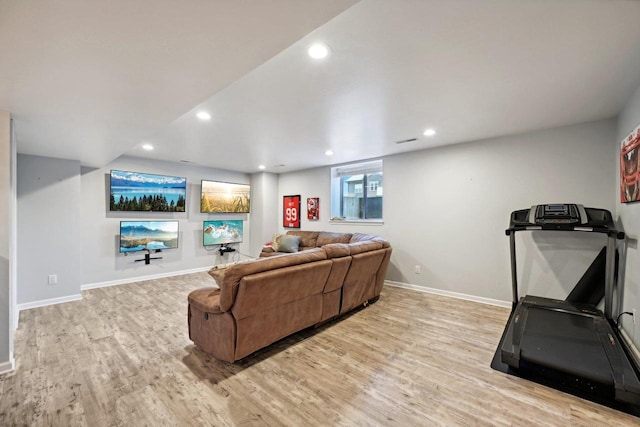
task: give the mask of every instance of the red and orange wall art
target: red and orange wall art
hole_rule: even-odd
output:
[[[621,141],[620,156],[620,195],[622,203],[634,202],[640,200],[640,125],[638,125],[631,133]]]

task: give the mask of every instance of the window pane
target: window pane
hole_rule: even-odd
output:
[[[377,173],[372,173],[366,174],[368,184],[368,188],[366,204],[366,214],[365,219],[382,219],[382,214],[383,176],[381,171]]]
[[[383,187],[382,161],[367,162],[332,168],[332,204],[331,209],[332,219],[357,220],[371,220],[382,219]]]

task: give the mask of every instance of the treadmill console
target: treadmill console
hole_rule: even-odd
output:
[[[532,206],[529,215],[529,222],[542,225],[547,224],[579,225],[586,224],[588,221],[586,212],[583,206],[578,204],[545,204]]]
[[[584,207],[580,204],[544,204],[532,206],[528,209],[515,210],[511,213],[509,229],[505,230],[507,235],[520,230],[554,230],[577,231],[587,231],[605,233],[610,236],[614,236],[618,239],[624,239],[624,232],[616,230],[615,223],[610,212],[604,209]]]

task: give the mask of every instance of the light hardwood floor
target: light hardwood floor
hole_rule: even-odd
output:
[[[186,318],[186,296],[191,290],[214,283],[203,273],[84,291],[82,301],[22,311],[15,344],[16,372],[0,377],[0,425],[42,426],[173,426],[280,425],[303,426],[371,425],[392,426],[455,425],[544,425],[640,425],[638,418],[491,369],[489,365],[508,316],[507,309],[385,286],[378,302],[339,321],[293,335],[235,364],[218,361],[197,348],[188,340]]]

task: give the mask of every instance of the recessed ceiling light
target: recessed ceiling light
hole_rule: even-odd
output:
[[[309,56],[315,59],[321,59],[327,57],[329,53],[329,49],[326,45],[319,43],[318,43],[309,47],[308,52]]]
[[[202,120],[206,121],[211,119],[211,115],[207,112],[205,111],[201,111],[197,113],[197,117]]]
[[[429,128],[425,130],[424,133],[425,136],[433,136],[437,133],[436,132],[433,128]]]
[[[261,170],[263,170],[267,167],[264,165],[260,165],[257,167]]]
[[[331,156],[335,153],[331,150],[326,150],[325,153],[326,156]]]
[[[152,151],[154,149],[153,145],[149,144],[150,143],[146,143],[142,145],[142,148],[147,151]]]

